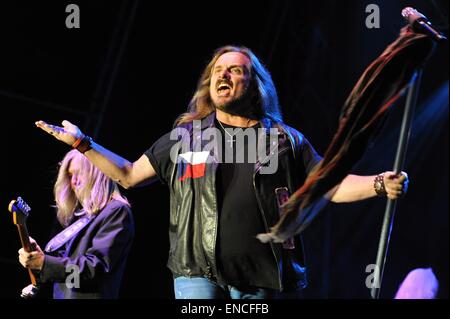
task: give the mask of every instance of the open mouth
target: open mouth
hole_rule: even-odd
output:
[[[221,95],[225,95],[230,93],[232,87],[231,83],[229,83],[225,81],[221,81],[217,83],[216,88],[218,94]]]

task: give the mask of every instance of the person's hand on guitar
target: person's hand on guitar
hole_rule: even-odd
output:
[[[31,252],[27,252],[22,248],[18,251],[19,255],[19,261],[23,267],[38,271],[42,270],[43,265],[44,263],[45,255],[41,248],[40,247],[33,238],[30,237],[30,242],[34,249],[35,250]]]
[[[35,122],[35,125],[48,133],[53,136],[57,139],[71,146],[78,140],[84,137],[84,135],[79,128],[75,125],[66,120],[62,121],[62,127],[49,124],[43,121],[39,121]]]

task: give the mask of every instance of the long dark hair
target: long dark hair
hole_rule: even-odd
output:
[[[190,122],[194,120],[200,120],[216,110],[210,96],[209,89],[211,81],[212,69],[220,56],[228,52],[238,52],[244,54],[250,59],[251,65],[251,80],[254,87],[258,92],[257,97],[258,101],[254,107],[260,109],[254,113],[260,113],[262,119],[268,119],[276,123],[282,123],[282,118],[277,93],[271,75],[251,50],[245,47],[229,46],[225,46],[216,50],[211,60],[204,70],[197,85],[197,89],[192,98],[189,104],[187,112],[180,115],[174,124],[177,125]]]

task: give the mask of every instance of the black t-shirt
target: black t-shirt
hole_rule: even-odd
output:
[[[218,212],[219,216],[218,231],[216,246],[216,253],[219,282],[240,287],[251,286],[264,282],[273,282],[273,277],[278,270],[274,268],[275,258],[269,244],[261,244],[255,235],[266,232],[264,225],[262,213],[259,208],[253,185],[253,177],[255,166],[255,159],[244,156],[244,163],[224,163],[224,152],[231,147],[230,142],[231,137],[226,133],[216,119],[215,124],[216,128],[222,131],[222,147],[220,156],[222,160],[216,172],[216,195],[218,203]],[[166,184],[170,183],[173,162],[170,158],[170,150],[177,141],[170,139],[170,133],[167,133],[155,142],[145,153],[149,159],[159,179]],[[302,143],[301,155],[296,159],[303,162],[307,175],[321,158],[305,138]],[[248,153],[248,143],[244,143],[244,155]],[[257,131],[260,126],[259,125],[247,129]],[[247,128],[238,133],[245,135]],[[230,126],[222,124],[225,128]],[[233,148],[237,147],[233,142]]]
[[[275,258],[269,245],[261,243],[256,237],[257,234],[266,232],[263,221],[262,213],[259,208],[253,185],[253,176],[255,169],[255,158],[247,155],[250,147],[256,154],[257,146],[248,139],[245,134],[250,130],[254,131],[254,136],[257,136],[259,125],[235,131],[237,128],[222,123],[222,127],[216,120],[216,126],[222,132],[222,162],[219,166],[216,177],[217,196],[219,211],[219,228],[216,252],[219,279],[220,283],[238,286],[252,286],[262,282],[270,282],[273,274],[267,270],[273,268]],[[236,142],[238,134],[244,134],[244,144],[241,150],[244,154],[244,163],[239,163],[236,159]],[[224,152],[229,152],[233,154],[233,163],[225,163]],[[233,129],[233,146],[230,145],[231,136],[225,133],[224,129]]]

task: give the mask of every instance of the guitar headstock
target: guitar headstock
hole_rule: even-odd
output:
[[[29,215],[29,213],[31,209],[27,203],[20,197],[18,197],[17,200],[12,200],[9,205],[8,209],[13,215],[13,221],[15,225],[25,225],[27,219]]]

